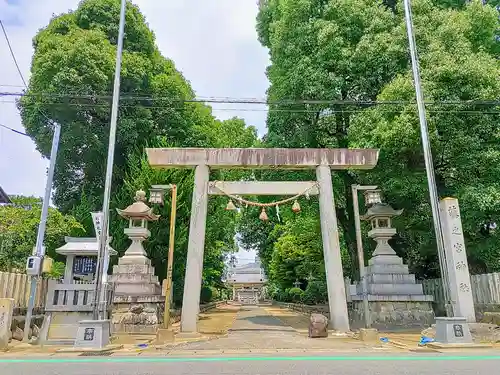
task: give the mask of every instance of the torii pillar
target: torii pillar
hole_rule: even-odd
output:
[[[274,148],[220,149],[188,148],[158,148],[154,149],[146,149],[150,165],[155,168],[195,168],[195,176],[189,233],[188,250],[181,322],[181,333],[196,333],[201,289],[207,208],[209,193],[209,174],[210,168],[236,169],[240,168],[253,169],[270,169],[274,168],[295,170],[306,169],[315,169],[319,188],[320,216],[330,315],[330,324],[333,329],[343,332],[349,331],[349,324],[345,289],[341,259],[339,239],[331,174],[331,169],[371,169],[376,166],[378,159],[378,150],[372,149],[278,149]],[[277,183],[260,183],[261,189],[257,187],[259,183],[249,182],[240,194],[250,193],[268,195],[276,189]],[[288,192],[294,191],[296,182],[281,182],[289,187]],[[287,194],[280,190],[280,194]]]

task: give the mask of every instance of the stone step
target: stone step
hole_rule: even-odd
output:
[[[118,259],[118,265],[144,265],[151,266],[151,260],[144,256],[139,256],[141,255],[135,256],[131,256],[133,255],[127,256],[126,255]]]
[[[435,299],[430,295],[368,295],[368,300],[373,302],[378,301],[392,301],[405,302],[409,301],[414,302],[431,302]],[[363,295],[359,294],[351,296],[352,301],[363,301]]]
[[[403,265],[403,261],[402,258],[396,255],[388,255],[382,254],[384,255],[378,255],[371,258],[368,262],[369,265]]]
[[[371,274],[367,276],[367,280],[369,284],[416,284],[415,274]]]
[[[374,264],[367,267],[366,266],[366,271],[367,275],[374,274],[409,274],[409,272],[408,265],[400,264],[392,264],[386,265],[378,264]]]
[[[161,289],[160,285],[156,284],[148,283],[115,283],[115,292],[114,290],[115,295],[161,295]]]
[[[368,284],[368,293],[376,295],[423,295],[423,289],[421,284]],[[362,290],[360,285],[358,288],[358,295]]]
[[[137,264],[125,265],[123,264],[113,265],[113,274],[153,274],[154,276],[154,267],[150,266],[151,265]]]
[[[117,283],[151,283],[158,284],[159,282],[158,277],[154,275],[150,274],[127,274],[115,273],[110,276],[110,281]]]

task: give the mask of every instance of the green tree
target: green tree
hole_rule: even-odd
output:
[[[63,125],[54,181],[54,202],[62,212],[74,215],[84,226],[88,235],[94,234],[90,212],[101,209],[106,157],[108,146],[110,102],[113,83],[120,4],[120,0],[83,0],[75,11],[56,16],[33,39],[34,52],[29,87],[26,94],[19,103],[23,124],[43,156],[49,156],[54,121]],[[256,130],[237,118],[221,121],[214,118],[210,107],[194,101],[195,95],[190,85],[176,68],[173,62],[161,55],[155,43],[155,39],[138,7],[127,1],[124,46],[121,76],[121,93],[112,186],[110,233],[113,237],[112,245],[121,255],[130,244],[123,231],[127,223],[116,214],[115,208],[124,208],[131,204],[136,190],[142,189],[147,191],[152,184],[174,183],[178,185],[177,223],[174,268],[174,300],[181,301],[185,269],[193,178],[192,172],[185,170],[153,170],[149,165],[144,154],[145,147],[251,147],[257,143]],[[206,236],[204,282],[209,286],[219,284],[223,273],[225,253],[235,251],[234,237],[235,217],[222,209],[225,203],[221,197],[210,200]],[[154,208],[161,216],[159,222],[150,224],[152,235],[145,246],[160,279],[164,278],[166,271],[170,213],[170,199],[166,196],[166,206]],[[239,179],[245,172],[216,171],[211,174],[212,179]]]
[[[372,172],[336,171],[333,178],[338,220],[350,261],[345,271],[357,270],[355,239],[350,185],[354,183],[378,184],[383,187],[389,203],[406,209],[404,216],[395,221],[401,234],[392,242],[397,251],[420,276],[435,276],[437,271],[436,254],[430,215],[415,105],[382,105],[366,109],[368,103],[377,100],[414,101],[402,4],[390,1],[360,0],[268,0],[261,2],[257,28],[261,43],[269,49],[271,60],[268,75],[271,85],[268,92],[269,99],[278,103],[270,105],[266,143],[269,147],[381,147],[379,166]],[[499,19],[497,10],[492,6],[474,2],[467,4],[437,1],[439,8],[427,0],[413,1],[413,12],[426,99],[433,101],[498,100]],[[495,198],[498,193],[496,171],[498,105],[485,103],[480,105],[442,105],[429,108],[431,130],[438,134],[433,142],[440,194],[457,196],[461,202],[472,261],[476,270],[493,269],[498,265],[497,245],[494,233],[481,234],[479,228],[485,223],[498,217]],[[242,236],[248,248],[255,244],[270,262],[280,248],[274,245],[290,239],[290,232],[284,231],[277,235],[273,224],[253,235]],[[327,100],[328,104],[303,103],[304,100]],[[302,179],[297,177],[273,174],[278,179]],[[241,228],[249,228],[254,224],[242,223]],[[374,243],[365,241],[368,252]],[[285,99],[294,103],[278,102]]]
[[[111,89],[113,85],[120,4],[120,0],[83,0],[75,11],[57,16],[33,38],[34,51],[29,88],[19,104],[23,124],[39,150],[47,158],[49,154],[53,131],[52,121],[62,124],[61,139],[54,180],[54,202],[65,213],[79,203],[81,191],[85,191],[92,204],[99,206],[102,194],[105,171],[105,163],[108,145]],[[135,150],[144,148],[149,141],[161,136],[176,146],[201,146],[205,140],[197,129],[213,125],[211,109],[199,103],[185,103],[194,98],[194,93],[189,84],[175,68],[174,63],[161,55],[156,46],[154,38],[137,6],[127,1],[124,45],[121,78],[121,97],[118,123],[113,181],[114,192],[118,191],[128,170],[127,159]]]
[[[498,15],[494,9],[476,2],[465,6],[462,10],[434,9],[428,2],[420,1],[414,4],[415,22],[425,99],[430,102],[460,101],[461,105],[437,104],[428,105],[428,119],[438,192],[441,197],[452,196],[458,198],[461,206],[463,227],[467,245],[470,267],[473,272],[488,272],[500,270],[499,236],[484,229],[484,225],[499,220],[500,172],[498,165],[500,161],[499,107],[497,103],[487,104],[492,99],[500,97],[500,65],[495,54],[495,33],[499,28]],[[432,226],[430,220],[430,209],[417,114],[415,105],[407,105],[371,109],[356,117],[350,128],[350,138],[353,146],[381,148],[379,167],[369,174],[369,178],[383,187],[392,203],[406,210],[400,221],[399,245],[408,250],[406,255],[414,269],[422,276],[435,276],[438,269]],[[388,101],[415,98],[410,72],[405,72],[394,78],[379,94],[378,99]],[[476,101],[484,104],[467,104],[467,101]],[[432,37],[427,31],[432,30]]]
[[[27,258],[32,254],[32,250],[36,243],[37,231],[41,213],[41,200],[34,197],[10,196],[13,205],[0,206],[0,270],[5,271],[17,270],[24,271]],[[49,212],[44,243],[47,255],[55,259],[61,258],[55,253],[55,249],[63,245],[65,236],[76,236],[81,235],[85,232],[82,226],[74,217],[68,215],[64,215],[54,208],[49,208]]]
[[[394,30],[401,25],[400,20],[389,8],[381,6],[381,2],[373,0],[271,0],[263,2],[258,18],[258,32],[261,43],[269,48],[272,63],[268,70],[268,77],[271,83],[268,93],[269,100],[330,100],[333,104],[290,104],[270,105],[278,110],[269,112],[267,143],[271,146],[280,147],[343,148],[349,146],[348,131],[352,118],[353,109],[341,104],[347,101],[374,100],[383,86],[391,81],[395,75],[406,70],[408,62],[404,34],[394,34]],[[355,258],[356,250],[350,185],[356,182],[356,176],[347,171],[337,171],[334,178],[337,214],[350,256],[350,269],[357,269]]]

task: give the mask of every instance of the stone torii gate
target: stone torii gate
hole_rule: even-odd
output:
[[[349,330],[349,324],[338,231],[333,192],[331,169],[371,169],[376,166],[378,159],[378,149],[304,149],[248,148],[242,149],[232,148],[228,149],[192,148],[155,148],[146,150],[150,165],[155,168],[195,168],[194,187],[189,232],[188,249],[181,321],[181,333],[196,333],[201,290],[208,196],[221,194],[221,187],[225,192],[235,195],[294,195],[302,193],[312,184],[317,184],[317,189],[312,188],[309,194],[319,194],[321,228],[328,294],[331,328],[344,332]],[[240,168],[253,169],[316,169],[317,182],[209,182],[209,169],[236,169]]]

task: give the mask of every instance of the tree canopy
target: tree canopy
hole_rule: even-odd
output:
[[[109,132],[109,121],[114,73],[120,4],[120,0],[82,0],[76,10],[56,16],[33,39],[34,52],[28,90],[19,103],[23,125],[43,156],[49,157],[54,122],[61,124],[62,131],[54,179],[54,203],[64,213],[71,213],[84,227],[87,235],[94,235],[90,212],[101,210]],[[237,117],[222,121],[214,118],[210,107],[195,100],[195,94],[189,83],[177,69],[171,60],[161,55],[155,42],[155,38],[138,7],[127,1],[124,45],[121,74],[121,91],[112,186],[110,233],[113,237],[112,246],[122,255],[130,243],[122,231],[126,223],[115,214],[115,208],[124,208],[132,202],[135,191],[141,189],[147,191],[152,184],[176,183],[179,187],[176,240],[174,264],[174,298],[179,299],[182,295],[192,189],[192,173],[186,170],[158,171],[150,168],[144,154],[145,147],[252,147],[257,140],[256,130]],[[210,201],[205,257],[204,284],[210,286],[220,283],[223,270],[225,253],[235,251],[234,234],[235,218],[225,211],[219,198]],[[170,200],[166,197],[167,205],[154,209],[162,215],[160,221],[149,226],[153,236],[144,244],[160,278],[165,277],[168,245],[168,222],[170,215]],[[213,178],[217,178],[217,174],[233,172],[213,172]]]
[[[269,0],[261,2],[256,24],[260,41],[270,52],[271,64],[268,68],[270,109],[267,122],[268,130],[265,141],[269,147],[373,147],[381,149],[378,167],[368,172],[336,171],[333,178],[337,212],[345,254],[344,271],[354,277],[356,269],[355,238],[350,185],[356,183],[377,184],[384,190],[386,201],[396,208],[405,208],[404,215],[395,221],[399,234],[392,242],[398,254],[404,257],[418,277],[438,276],[437,256],[428,201],[428,195],[402,3],[372,0]],[[498,169],[499,144],[498,139],[500,80],[499,47],[499,14],[493,3],[412,0],[414,21],[425,99],[430,102],[427,106],[439,196],[455,196],[460,200],[471,267],[476,272],[500,270],[498,259],[498,234],[483,230],[484,224],[499,220],[498,196],[500,192]],[[297,236],[305,226],[319,235],[319,225],[306,224],[310,219],[319,220],[314,208],[300,214],[306,216],[300,220],[290,219],[284,224],[272,223],[270,227],[252,231],[251,218],[241,223],[243,241],[247,247],[258,247],[272,280],[284,288],[291,288],[293,279],[303,277],[302,268],[318,250],[303,243],[308,236]],[[373,248],[371,241],[364,240],[367,258]],[[274,173],[274,177],[284,179],[291,178]],[[275,273],[275,266],[283,270]]]

